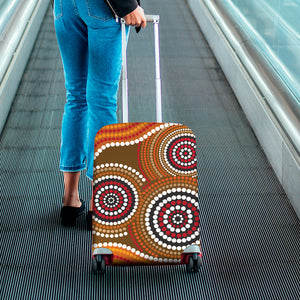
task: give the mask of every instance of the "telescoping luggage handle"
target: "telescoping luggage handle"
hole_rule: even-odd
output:
[[[146,15],[147,22],[152,22],[154,27],[154,36],[155,58],[155,69],[156,73],[155,77],[156,85],[156,122],[162,122],[162,112],[161,89],[160,65],[159,42],[159,15]],[[122,30],[122,58],[123,62],[122,73],[122,98],[123,118],[123,122],[126,123],[128,122],[128,88],[127,65],[126,40],[125,20],[121,18]]]

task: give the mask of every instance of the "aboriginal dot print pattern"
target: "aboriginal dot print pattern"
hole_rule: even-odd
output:
[[[122,123],[104,126],[97,134],[95,141],[93,193],[93,250],[97,248],[107,248],[113,252],[113,264],[175,264],[181,262],[181,254],[190,245],[200,245],[197,175],[196,142],[195,136],[189,128],[180,124],[166,123]]]

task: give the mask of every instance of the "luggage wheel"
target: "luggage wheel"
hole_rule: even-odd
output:
[[[186,269],[188,273],[193,272],[199,272],[200,268],[202,264],[202,253],[200,248],[199,245],[193,245],[195,244],[188,246],[183,252],[181,256],[181,262],[182,264],[186,264]]]
[[[113,259],[113,255],[112,251],[106,248],[96,248],[93,252],[92,265],[92,269],[93,273],[98,274],[96,273],[101,273],[101,274],[105,273],[106,269],[106,265],[112,265]]]
[[[186,265],[186,269],[188,273],[191,273],[193,271],[197,273],[197,271],[198,273],[202,264],[202,258],[198,253],[194,253],[188,257],[188,260]]]
[[[101,255],[95,255],[92,259],[92,270],[94,274],[95,274],[99,273],[104,274],[106,269],[106,265],[105,258]]]

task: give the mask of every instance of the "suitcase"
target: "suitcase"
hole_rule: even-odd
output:
[[[99,130],[95,139],[93,194],[92,247],[93,252],[92,269],[94,273],[104,273],[107,265],[145,265],[168,264],[185,264],[188,272],[198,272],[202,262],[202,255],[200,243],[196,151],[196,140],[194,135],[188,127],[180,124],[162,122],[160,73],[159,58],[159,35],[158,30],[159,16],[147,16],[147,20],[153,22],[154,28],[156,79],[156,116],[157,122],[143,123],[128,123],[128,100],[126,47],[123,47],[122,91],[123,109],[123,123],[108,125]],[[122,31],[123,45],[125,45],[125,24],[122,20]]]

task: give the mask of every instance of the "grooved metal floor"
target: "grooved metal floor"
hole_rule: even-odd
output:
[[[204,264],[199,274],[186,274],[184,266],[156,267],[109,267],[106,276],[95,276],[91,274],[91,235],[86,229],[85,218],[80,218],[77,228],[63,228],[60,224],[59,214],[62,202],[63,184],[62,174],[58,171],[61,120],[65,96],[62,67],[54,33],[52,13],[50,7],[46,16],[18,92],[9,118],[0,140],[1,184],[0,199],[1,223],[1,299],[273,299],[299,299],[299,221],[257,141],[222,72],[184,1],[178,0],[152,1],[144,3],[145,11],[162,15],[160,27],[163,102],[163,121],[183,123],[191,128],[197,137],[201,230]],[[152,46],[152,31],[150,26],[137,35],[132,30],[129,47],[130,109],[131,114],[130,121],[154,121],[154,81],[150,82],[154,76]],[[88,200],[91,194],[89,182],[83,175],[80,188],[81,198]]]

